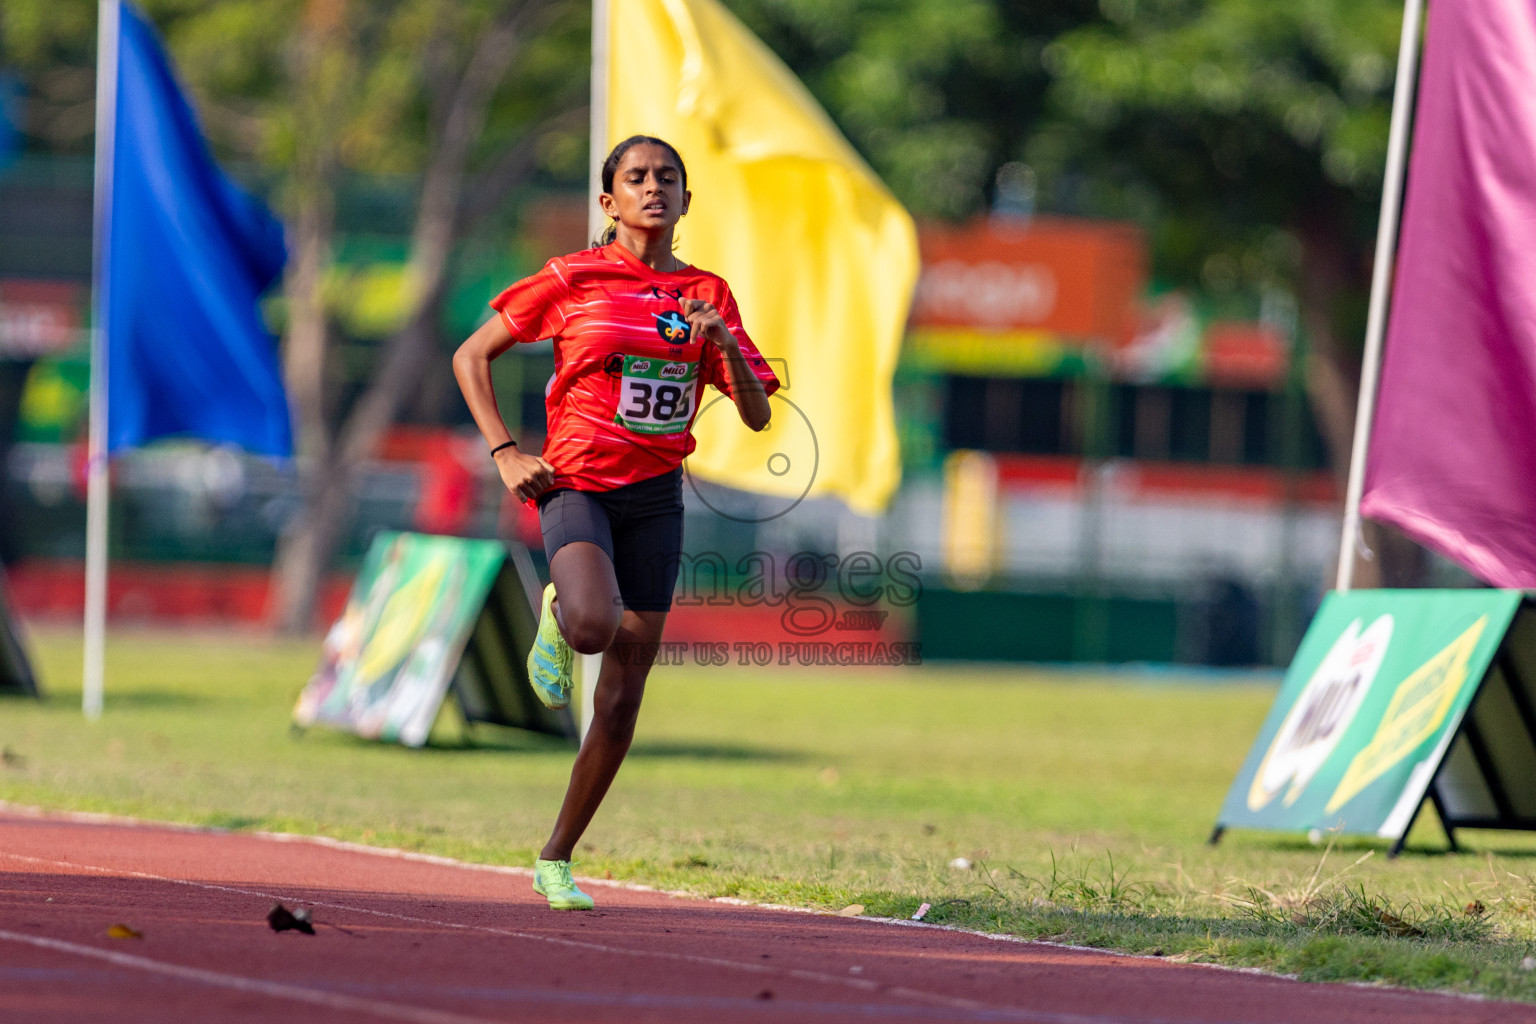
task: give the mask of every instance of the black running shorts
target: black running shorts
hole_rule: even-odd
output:
[[[623,606],[633,611],[669,611],[679,569],[683,522],[682,471],[680,467],[669,473],[607,491],[578,491],[564,488],[543,493],[537,501],[546,556],[552,561],[557,550],[574,541],[588,541],[601,547],[612,561]]]

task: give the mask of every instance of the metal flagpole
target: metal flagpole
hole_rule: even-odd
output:
[[[1356,548],[1361,530],[1360,508],[1366,459],[1377,392],[1396,247],[1416,75],[1424,0],[1406,0],[1404,11],[1377,238],[1357,412],[1342,528],[1336,590],[1346,593],[1352,586]]]
[[[590,128],[589,191],[589,207],[588,230],[590,239],[594,241],[604,226],[604,217],[597,201],[601,188],[601,165],[608,150],[608,103],[610,19],[610,0],[593,0],[592,14]]]
[[[108,226],[111,214],[120,26],[120,0],[99,0],[94,193],[92,319],[87,476],[88,480],[84,635],[83,712],[88,719],[99,719],[103,707],[109,493],[106,431],[108,409],[106,308]]]
[[[589,205],[588,232],[589,240],[595,241],[604,227],[605,218],[597,202],[601,189],[601,166],[608,149],[608,114],[610,19],[610,0],[593,0],[592,13],[589,184]],[[578,718],[580,738],[584,741],[593,717],[595,692],[602,661],[602,654],[579,655],[580,710]]]

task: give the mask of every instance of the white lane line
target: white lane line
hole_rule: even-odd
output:
[[[520,1006],[549,1004],[638,1010],[683,1011],[711,1011],[738,1015],[722,1019],[736,1020],[741,1014],[778,1016],[799,1015],[835,1016],[841,1022],[856,1017],[881,1019],[956,1020],[943,1009],[907,1005],[787,1000],[766,1001],[756,998],[668,996],[639,993],[604,994],[542,989],[466,989],[450,987],[432,990],[429,995],[463,995],[469,998],[495,998],[504,1003],[515,998]],[[1005,1009],[978,1013],[967,1019],[1002,1024],[1188,1024],[1184,1021]],[[8,975],[31,981],[42,976],[69,981],[83,976],[98,983],[100,978],[82,970],[49,968],[31,970],[0,967],[0,981]],[[12,938],[68,952],[92,951],[110,958],[137,960],[142,958],[61,942],[0,931],[0,941]],[[499,1021],[439,1014],[461,1024],[505,1024]],[[342,985],[378,990],[380,985]],[[1206,1024],[1244,1024],[1243,1022],[1206,1022]],[[329,992],[299,988],[329,996]]]
[[[242,835],[275,842],[312,845],[348,852],[475,871],[531,878],[533,871],[524,867],[484,864],[413,851],[374,846],[317,835],[263,831],[238,831],[223,827],[154,820],[107,813],[58,810],[0,799],[0,812],[20,818],[213,835]],[[1250,975],[1303,984],[1296,974],[1283,974],[1262,968],[1195,961],[1174,963],[1160,957],[967,928],[959,926],[862,915],[848,920],[948,932],[992,941],[1042,948],[1067,950],[1121,959],[1153,961],[1173,969],[1195,968],[1218,972]],[[684,891],[667,890],[636,882],[576,876],[581,883],[693,900],[815,916],[835,916],[831,912],[805,907],[751,901],[735,897],[708,897]],[[1364,987],[1380,993],[1416,998],[1428,995],[1463,1001],[1485,1002],[1485,995],[1460,991],[1415,989],[1369,982],[1334,982],[1350,987]],[[991,1005],[976,1003],[974,1009],[995,1010]],[[903,988],[888,988],[891,994],[910,992]],[[830,979],[843,983],[853,980],[834,976]],[[757,965],[732,964],[749,970]],[[619,951],[644,956],[640,951]]]
[[[148,958],[66,941],[0,930],[0,940],[22,943],[47,950],[96,959],[121,967],[158,974],[237,991],[304,1003],[332,1010],[362,1013],[419,1024],[498,1024],[490,1020],[373,999],[354,997],[296,985],[270,981],[153,960]]]
[[[321,835],[264,831],[238,831],[221,827],[169,822],[96,812],[62,811],[0,800],[0,812],[18,817],[149,830],[162,830],[211,835],[241,835],[278,843],[309,845],[340,851],[477,872],[532,878],[533,869],[517,866],[487,864],[395,848],[373,846]],[[942,931],[998,942],[1053,949],[1072,950],[1104,956],[1171,964],[1165,958],[994,932],[910,919],[861,915],[851,920],[874,924]],[[577,875],[579,883],[636,892],[664,895],[674,898],[814,916],[838,916],[831,911],[724,896],[706,896],[686,891],[664,889],[642,883]],[[1296,975],[1283,975],[1255,967],[1241,967],[1195,961],[1177,965],[1292,980],[1297,980]]]
[[[463,924],[306,898],[177,878],[142,872],[18,854],[0,850],[0,857],[52,867],[60,867],[118,877],[128,877],[280,901],[284,899],[309,905],[441,928],[489,934],[608,954],[659,959],[851,988],[864,993],[921,1001],[934,1005],[974,1012],[1008,1013],[1008,1008],[967,999],[885,984],[871,979],[843,976],[795,968],[784,968],[707,956],[650,949],[634,949],[554,936],[479,925]]]

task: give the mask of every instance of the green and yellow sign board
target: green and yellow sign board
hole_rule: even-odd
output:
[[[1305,636],[1258,738],[1227,795],[1217,829],[1233,826],[1279,830],[1320,830],[1372,834],[1401,841],[1427,794],[1439,799],[1446,779],[1438,777],[1451,752],[1470,742],[1462,733],[1474,728],[1470,712],[1521,609],[1521,592],[1489,590],[1370,590],[1328,595]],[[1480,823],[1492,827],[1525,827],[1511,818],[1499,824],[1496,816]],[[1499,773],[1490,766],[1484,781],[1497,789]],[[1523,745],[1536,755],[1536,740],[1527,729]],[[1447,828],[1469,822],[1445,821]]]
[[[325,725],[350,731],[367,738],[413,746],[424,745],[446,696],[454,694],[467,722],[482,721],[575,737],[575,726],[568,710],[553,712],[539,704],[527,683],[525,662],[537,625],[532,607],[539,588],[525,550],[499,542],[386,531],[375,538],[356,577],[345,611],[327,634],[318,669],[301,694],[293,715],[298,726]]]
[[[4,572],[0,569],[0,694],[18,693],[35,697],[40,696],[38,684],[21,636],[17,628],[17,620],[11,608],[5,585]]]

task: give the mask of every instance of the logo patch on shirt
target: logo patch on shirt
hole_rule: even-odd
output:
[[[656,315],[656,325],[658,332],[664,341],[673,346],[686,344],[690,335],[690,326],[678,311],[670,311]]]
[[[660,380],[678,380],[683,379],[688,375],[691,364],[682,362],[671,362],[661,368],[658,375]]]

